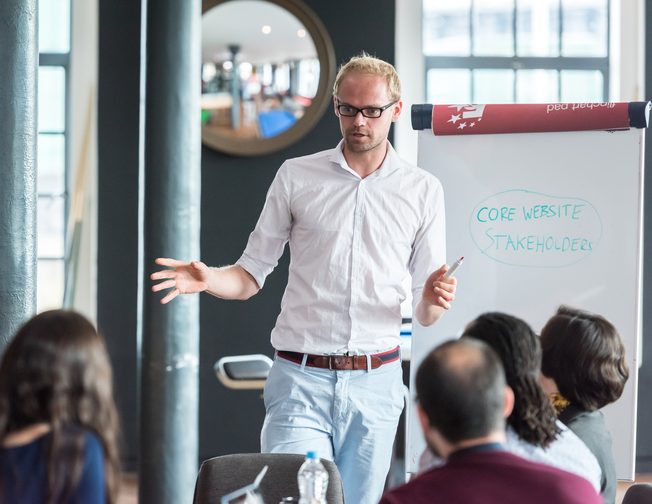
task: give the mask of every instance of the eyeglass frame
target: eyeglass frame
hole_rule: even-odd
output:
[[[336,110],[339,115],[343,117],[356,117],[359,112],[366,118],[376,119],[380,118],[385,110],[394,105],[400,101],[400,98],[384,106],[380,107],[366,107],[360,108],[354,107],[348,104],[342,103],[338,97],[335,97],[336,103]],[[340,106],[348,107],[356,111],[351,115],[342,114],[340,110]],[[379,116],[370,116],[365,113],[364,110],[380,110]]]

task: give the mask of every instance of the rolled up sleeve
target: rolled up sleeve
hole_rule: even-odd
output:
[[[268,191],[265,203],[255,228],[249,237],[247,245],[242,255],[236,263],[252,275],[261,289],[266,278],[275,268],[289,239],[292,221],[290,202],[290,189],[288,169],[287,163],[284,163],[279,170]]]

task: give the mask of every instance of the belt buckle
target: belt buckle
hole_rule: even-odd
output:
[[[350,357],[346,355],[329,355],[328,358],[329,366],[329,370],[347,370],[346,363],[346,359]]]

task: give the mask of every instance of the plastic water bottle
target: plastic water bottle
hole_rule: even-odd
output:
[[[299,504],[326,504],[326,495],[329,477],[328,473],[314,451],[309,451],[306,455],[306,460],[301,466],[298,473],[298,483],[300,494]]]

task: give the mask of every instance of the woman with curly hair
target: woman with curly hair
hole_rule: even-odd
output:
[[[602,471],[601,492],[604,502],[614,504],[617,484],[611,436],[607,428],[600,408],[617,400],[621,395],[629,375],[623,343],[615,327],[602,316],[564,306],[561,306],[553,317],[546,323],[541,333],[542,357],[542,386],[552,397],[560,419],[585,443],[598,460]]]
[[[43,504],[116,504],[119,479],[119,465],[117,447],[118,418],[112,392],[112,373],[104,343],[91,323],[83,316],[72,311],[52,310],[35,316],[23,325],[9,344],[0,363],[0,503]]]
[[[505,370],[507,384],[514,392],[514,408],[507,420],[507,439],[505,447],[510,452],[536,462],[547,464],[578,475],[590,481],[596,490],[599,490],[600,468],[596,459],[584,443],[570,430],[556,419],[555,411],[538,381],[541,361],[541,348],[537,336],[526,322],[516,317],[501,312],[492,312],[481,315],[466,326],[462,338],[473,338],[483,341],[493,349],[500,359]],[[431,465],[423,455],[421,461],[422,467]]]

